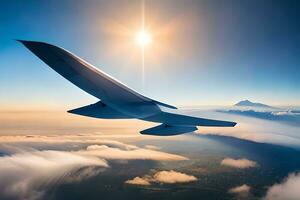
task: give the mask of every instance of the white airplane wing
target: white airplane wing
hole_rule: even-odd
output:
[[[163,135],[172,135],[190,132],[197,130],[197,126],[214,126],[231,127],[236,125],[236,123],[224,121],[200,118],[172,113],[160,110],[160,106],[176,109],[176,107],[151,99],[140,94],[100,70],[92,65],[66,50],[56,46],[42,42],[38,42],[19,40],[22,43],[32,52],[54,70],[68,80],[78,87],[101,100],[97,103],[68,111],[68,112],[81,115],[98,118],[113,119],[136,118],[148,121],[162,123],[161,125],[141,131],[142,134]]]

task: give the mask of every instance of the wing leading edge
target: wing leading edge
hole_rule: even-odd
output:
[[[138,93],[124,84],[110,76],[104,72],[85,61],[72,53],[64,49],[47,43],[41,42],[18,40],[20,42],[38,57],[55,71],[81,89],[90,94],[100,99],[107,104],[113,106],[116,104],[146,103],[158,104],[170,108],[176,109],[176,107],[160,102],[154,100],[144,96]]]

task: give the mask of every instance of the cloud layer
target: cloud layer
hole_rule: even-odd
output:
[[[109,167],[106,161],[95,156],[84,156],[77,152],[53,151],[33,151],[31,152],[27,152],[19,153],[8,156],[0,157],[0,193],[9,196],[14,196],[15,198],[26,199],[39,199],[43,194],[44,189],[42,185],[48,185],[71,172],[84,167],[90,167],[92,166],[104,168]],[[88,173],[83,177],[88,177]]]
[[[64,142],[60,143],[58,137],[49,137],[39,136],[29,137],[21,136],[14,138],[8,136],[7,138],[12,140],[6,140],[6,143],[0,141],[0,149],[4,156],[0,157],[0,194],[15,199],[42,199],[45,191],[53,184],[59,184],[65,182],[70,182],[79,181],[94,176],[109,167],[109,160],[144,160],[167,161],[176,161],[187,160],[188,158],[178,155],[150,149],[141,148],[137,146],[112,140],[106,140],[96,139],[94,144],[90,144],[90,139],[80,141],[79,137],[74,140],[66,136]],[[57,150],[47,150],[48,146],[52,148]],[[21,141],[23,138],[26,142]],[[133,181],[137,182],[138,178]]]
[[[221,161],[221,165],[228,166],[230,167],[242,169],[256,167],[257,165],[258,164],[254,161],[243,158],[244,159],[236,159],[230,158],[226,158]]]
[[[298,112],[292,111],[285,113],[277,111],[269,112],[267,113],[253,110],[251,111],[245,111],[239,110],[229,111],[227,110],[231,108],[217,108],[218,112],[216,112],[209,110],[205,110],[201,112],[201,117],[213,118],[226,119],[230,121],[234,121],[238,123],[234,128],[206,127],[202,127],[196,133],[203,134],[208,134],[230,136],[253,141],[258,142],[277,144],[287,146],[300,148],[300,136],[299,138],[300,130],[300,116]],[[200,112],[195,110],[192,114],[196,115]]]
[[[190,175],[172,170],[168,171],[159,171],[154,174],[151,177],[150,175],[146,175],[143,177],[136,177],[130,180],[128,180],[124,183],[130,184],[137,185],[149,185],[152,183],[160,183],[169,184],[182,183],[186,183],[195,181],[199,180],[194,176]]]

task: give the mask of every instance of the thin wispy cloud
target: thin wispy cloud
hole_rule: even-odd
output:
[[[160,147],[153,145],[145,145],[146,150],[147,149],[156,150],[162,149]]]
[[[290,110],[286,110],[288,111],[284,111],[272,112],[273,115],[284,116],[286,115],[291,116],[300,116],[299,110],[298,112]]]
[[[105,145],[92,145],[88,147],[87,146],[87,150],[82,152],[82,154],[92,155],[111,160],[121,159],[130,160],[155,160],[160,161],[165,160],[174,161],[187,160],[187,158],[183,156],[167,153],[159,151],[146,149],[142,148],[139,148],[127,150],[121,150],[123,149],[109,147]]]

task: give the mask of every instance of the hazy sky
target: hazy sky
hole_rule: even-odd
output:
[[[228,105],[243,99],[247,99],[273,104],[300,105],[300,20],[300,3],[296,1],[254,1],[232,0],[216,1],[212,0],[194,1],[155,0],[145,1],[145,25],[154,40],[145,50],[145,60],[146,70],[144,87],[142,83],[141,50],[135,43],[134,38],[141,26],[141,1],[20,1],[1,1],[0,12],[0,108],[25,108],[71,107],[92,103],[96,100],[61,77],[20,44],[12,39],[22,39],[48,42],[66,48],[139,92],[161,101],[177,105]]]

